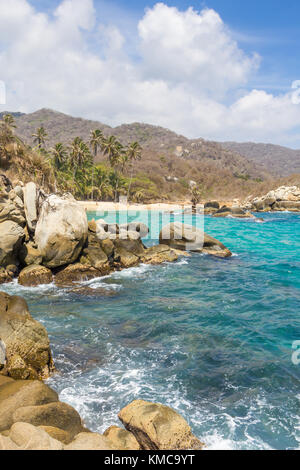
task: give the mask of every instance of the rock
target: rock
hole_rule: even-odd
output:
[[[96,233],[97,231],[97,225],[95,219],[92,219],[92,220],[88,222],[88,230],[92,232],[92,233]]]
[[[27,303],[21,297],[13,296],[0,292],[0,337],[4,344],[6,349],[6,364],[3,373],[17,379],[43,379],[49,377],[54,370],[54,366],[51,353],[48,335],[43,325],[33,319],[29,313]]]
[[[100,246],[91,246],[89,245],[88,247],[84,249],[82,255],[80,259],[80,263],[83,264],[87,264],[90,266],[95,268],[100,271],[103,271],[103,273],[107,273],[109,271],[108,258],[107,256]]]
[[[18,197],[19,197],[22,202],[24,201],[24,192],[22,187],[18,185],[14,187],[14,191]]]
[[[215,212],[213,216],[216,217],[228,217],[228,216],[236,218],[256,218],[250,212],[246,212],[246,211],[239,207],[233,207],[231,208],[224,206],[222,208]]]
[[[168,245],[159,244],[161,245],[154,246],[149,248],[145,250],[144,254],[141,259],[143,263],[157,265],[155,264],[160,264],[164,262],[173,262],[177,260],[178,259],[178,255],[175,250],[171,249]]]
[[[43,260],[41,252],[40,252],[33,243],[34,242],[30,242],[23,245],[19,252],[19,257],[23,265],[27,266],[34,265],[41,265]]]
[[[127,239],[123,239],[119,238],[114,241],[114,245],[116,249],[123,249],[133,254],[138,257],[142,256],[145,252],[145,248],[143,244],[140,239],[136,240],[125,238]]]
[[[127,229],[128,232],[136,232],[139,234],[140,238],[144,238],[148,235],[149,231],[149,229],[147,225],[143,223],[139,222],[132,222],[128,224]]]
[[[0,339],[0,371],[3,368],[6,362],[6,347],[4,342]],[[0,387],[1,385],[1,375],[0,377]]]
[[[15,265],[9,265],[6,267],[6,271],[10,277],[15,277],[18,273],[19,270],[17,266]]]
[[[75,263],[77,264],[72,264],[61,270],[55,275],[55,283],[60,286],[68,286],[72,285],[72,283],[76,282],[80,282],[90,280],[104,275],[109,273],[111,269],[108,264],[103,269],[99,270],[91,266],[79,263]]]
[[[24,210],[23,205],[21,200],[14,202],[16,201],[11,200],[7,197],[1,198],[0,196],[0,222],[11,221],[23,227],[24,227],[26,222]]]
[[[33,426],[27,423],[20,422],[13,424],[10,431],[9,438],[22,450],[63,450],[63,444],[57,440],[54,439],[47,433],[42,429]]]
[[[0,284],[8,283],[12,281],[12,278],[8,272],[4,268],[0,268]]]
[[[114,250],[114,243],[109,239],[105,239],[100,242],[100,245],[102,249],[105,253],[109,259],[112,258],[113,258]]]
[[[143,450],[202,450],[203,444],[192,433],[190,426],[187,423],[179,414],[172,409],[166,406],[160,404],[147,402],[142,400],[136,400],[121,410],[119,414],[119,418],[129,432],[133,433]]]
[[[0,231],[1,235],[0,240],[0,267],[5,267],[11,264],[18,264],[18,252],[22,244],[25,234],[23,228],[15,222],[11,221],[5,221],[0,224]]]
[[[83,207],[74,200],[66,196],[63,199],[53,195],[47,198],[43,203],[35,234],[35,239],[39,250],[42,254],[44,265],[49,268],[53,268],[63,266],[75,262],[78,258],[86,242],[88,233],[88,224],[86,214]]]
[[[115,249],[114,253],[114,257],[115,263],[119,265],[124,268],[128,268],[130,267],[137,266],[139,262],[139,257],[138,257],[132,253],[121,247]]]
[[[71,451],[78,450],[95,450],[93,451],[100,450],[116,450],[112,446],[109,440],[105,437],[99,434],[95,433],[88,433],[84,432],[77,435],[73,442],[66,446],[65,445],[65,450]]]
[[[49,426],[61,429],[69,433],[72,439],[78,434],[84,430],[84,429],[81,423],[81,418],[75,409],[65,403],[59,402],[53,402],[47,404],[35,406],[24,406],[17,409],[13,414],[13,422],[19,422],[28,423],[37,426]]]
[[[114,448],[120,450],[140,450],[141,448],[138,442],[132,433],[126,430],[116,426],[111,426],[105,431],[103,435],[109,440]]]
[[[50,284],[53,280],[53,276],[51,270],[43,266],[37,265],[32,265],[26,267],[20,272],[18,280],[19,284],[26,286],[36,286],[44,284]]]
[[[0,434],[0,451],[11,451],[20,450],[18,446],[8,437],[5,437]]]
[[[32,182],[25,184],[23,192],[24,201],[24,205],[26,220],[29,232],[34,233],[36,226],[38,218],[38,209],[37,205],[38,195],[36,184]]]
[[[220,207],[220,206],[219,202],[215,201],[209,201],[204,204],[204,209],[206,209],[210,208],[217,209],[217,211]]]
[[[224,258],[232,255],[230,251],[219,241],[208,235],[199,229],[189,225],[185,225],[179,222],[174,222],[164,226],[160,233],[160,244],[167,245],[175,249],[183,251],[202,252],[210,254],[215,256]]]
[[[42,429],[52,438],[63,443],[64,444],[68,444],[72,441],[72,437],[70,433],[59,428],[51,426],[39,426],[38,430],[39,429]]]
[[[300,190],[297,186],[289,187],[281,186],[283,187],[278,188],[275,190],[271,191],[264,196],[252,199],[252,205],[255,211],[261,211],[265,211],[264,212],[272,210],[278,211],[287,210],[291,210],[296,212],[300,211]]]
[[[271,208],[274,210],[280,210],[287,211],[296,212],[300,211],[300,201],[279,201]]]
[[[42,405],[58,401],[58,394],[40,381],[14,381],[12,382],[8,382],[0,387],[0,432],[10,428],[14,422],[13,415],[18,408],[37,405]]]

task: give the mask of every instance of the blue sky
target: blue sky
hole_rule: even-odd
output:
[[[300,94],[291,89],[292,82],[300,79],[299,55],[300,37],[300,0],[253,0],[249,1],[235,0],[164,0],[160,1],[146,0],[0,0],[0,81],[5,82],[7,91],[6,108],[28,112],[47,107],[74,115],[101,121],[114,126],[126,122],[140,121],[163,126],[190,137],[202,137],[214,140],[233,140],[277,143],[300,148]],[[6,109],[0,103],[0,111]]]
[[[221,16],[224,21],[235,34],[238,41],[245,51],[250,53],[254,51],[259,53],[262,58],[260,73],[249,83],[249,87],[253,86],[259,88],[270,90],[276,93],[290,88],[292,81],[300,78],[299,54],[300,42],[300,0],[253,0],[249,1],[241,0],[208,0],[204,1],[184,0],[164,0],[165,5],[174,6],[181,10],[191,7],[199,11],[206,7],[215,9]],[[113,23],[118,25],[121,29],[127,30],[129,36],[135,35],[137,23],[143,15],[145,9],[153,7],[159,1],[147,0],[95,0],[94,3],[99,21],[109,24]],[[59,4],[61,0],[32,0],[31,4],[37,6],[42,11],[53,12],[53,6]]]

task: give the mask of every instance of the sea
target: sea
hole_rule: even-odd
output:
[[[141,399],[165,404],[175,409],[188,421],[195,435],[205,442],[208,449],[300,449],[300,214],[283,212],[261,214],[255,219],[214,218],[209,216],[193,215],[185,216],[185,223],[204,226],[205,231],[223,242],[234,253],[230,259],[220,259],[197,253],[181,257],[174,263],[166,263],[158,266],[142,265],[83,283],[80,290],[61,289],[52,284],[29,288],[20,286],[15,282],[0,287],[8,293],[22,295],[27,300],[32,316],[43,324],[48,332],[58,372],[47,383],[59,393],[61,399],[77,409],[89,429],[102,433],[111,425],[118,424],[118,412],[132,400]],[[143,242],[149,246],[157,243],[160,229],[166,215],[152,212],[150,216],[146,213],[128,214],[130,221],[151,219],[151,237]],[[106,213],[100,217],[111,223],[115,220],[116,214]],[[95,213],[88,213],[89,220],[99,216]],[[118,221],[123,220],[125,214],[118,213]],[[172,221],[181,214],[169,214]]]

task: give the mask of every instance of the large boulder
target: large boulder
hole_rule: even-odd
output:
[[[21,297],[13,296],[0,292],[0,338],[5,347],[6,355],[6,363],[1,373],[17,379],[43,379],[49,377],[54,370],[54,366],[47,332],[43,325],[33,319],[29,312],[27,304]]]
[[[37,249],[36,245],[31,241],[29,242],[24,244],[21,248],[19,252],[19,258],[22,264],[23,265],[27,266],[34,265],[38,265],[42,264],[42,256],[41,252]]]
[[[90,450],[94,451],[99,450],[117,450],[112,447],[112,443],[106,437],[96,433],[83,432],[78,434],[74,440],[70,444],[65,446],[65,450],[70,451],[74,451]]]
[[[53,439],[45,430],[36,427],[28,423],[21,422],[13,424],[10,430],[9,437],[14,444],[16,444],[19,450],[63,450],[63,445],[60,441]]]
[[[68,432],[72,439],[79,433],[84,431],[84,427],[82,425],[80,416],[76,410],[68,404],[57,401],[50,403],[41,405],[25,406],[18,408],[13,414],[12,418],[14,423],[19,422],[28,423],[37,426],[49,426],[58,428]]]
[[[12,264],[18,264],[18,253],[21,247],[23,240],[25,236],[25,233],[22,227],[14,221],[6,220],[0,224],[0,235],[1,233],[0,242],[0,266],[5,267]]]
[[[172,249],[167,245],[159,244],[161,245],[152,246],[145,250],[141,260],[143,263],[150,264],[154,265],[159,264],[166,262],[173,262],[177,260],[179,255],[177,250]],[[182,252],[183,255],[187,253]]]
[[[24,205],[25,212],[27,225],[30,232],[34,233],[36,226],[38,218],[38,191],[35,183],[31,182],[26,184],[23,191]]]
[[[106,266],[105,270],[103,269],[99,270],[89,265],[89,264],[76,263],[68,266],[59,271],[55,276],[55,283],[60,286],[71,286],[74,282],[78,282],[87,281],[102,276],[109,273],[110,269],[109,265]]]
[[[203,444],[193,435],[190,427],[183,417],[172,409],[164,405],[155,403],[148,402],[141,400],[136,400],[121,410],[119,414],[119,418],[127,430],[133,434],[143,450],[202,450]]]
[[[13,416],[17,409],[24,407],[44,405],[50,403],[58,402],[58,396],[56,392],[52,390],[46,385],[39,381],[24,381],[20,380],[14,381],[9,381],[1,385],[1,381],[4,377],[0,377],[0,432],[10,429],[10,428],[14,422]]]
[[[53,280],[53,276],[51,270],[43,266],[37,265],[30,265],[23,269],[20,273],[18,279],[19,284],[30,287],[31,286],[36,286],[44,284],[50,284]]]
[[[60,198],[52,194],[44,201],[36,228],[35,238],[38,248],[42,255],[43,259],[43,264],[47,267],[54,268],[66,265],[75,262],[78,258],[86,242],[88,233],[88,226],[87,217],[84,208],[71,197],[67,196]]]
[[[167,245],[175,249],[184,251],[201,252],[207,253],[222,258],[230,257],[232,254],[221,242],[205,233],[201,230],[193,226],[183,224],[179,222],[173,222],[163,227],[160,233],[160,244]]]

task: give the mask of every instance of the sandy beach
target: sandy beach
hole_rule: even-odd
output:
[[[84,206],[85,210],[89,212],[104,211],[145,211],[149,210],[156,211],[176,211],[180,210],[184,207],[190,207],[191,203],[188,201],[180,203],[165,203],[143,204],[126,203],[118,202],[120,203],[108,202],[82,201],[80,201],[80,205]]]

